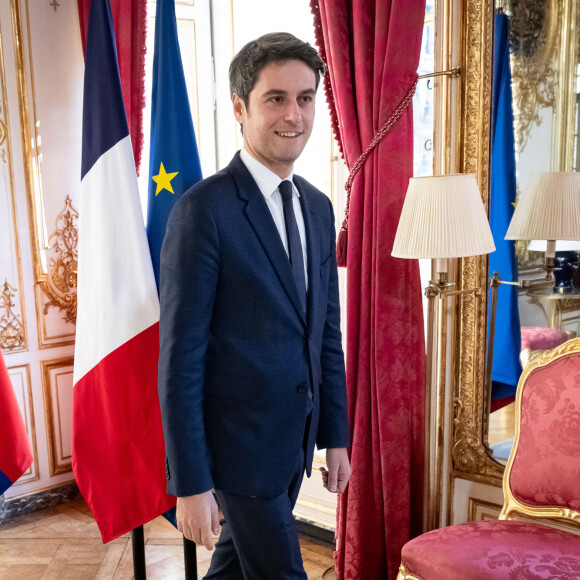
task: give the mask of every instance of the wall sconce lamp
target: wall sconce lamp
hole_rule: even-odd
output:
[[[477,298],[481,297],[481,290],[476,288],[457,291],[447,282],[448,259],[491,253],[496,248],[474,174],[455,174],[411,179],[399,222],[392,252],[393,257],[435,260],[435,281],[431,280],[425,291],[428,301],[427,333],[427,371],[425,413],[425,441],[424,532],[438,527],[438,515],[441,511],[444,430],[445,420],[444,354],[446,348],[443,330],[446,320],[446,306],[447,298],[464,294],[472,294]],[[434,341],[437,349],[437,375],[434,389],[433,372]]]
[[[396,258],[435,259],[436,282],[429,282],[439,288],[447,285],[448,259],[489,253],[496,249],[474,174],[456,174],[450,175],[414,178],[410,180],[395,239],[392,254]]]

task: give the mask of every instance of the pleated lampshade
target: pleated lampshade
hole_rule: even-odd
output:
[[[507,232],[505,239],[512,240],[576,240],[580,239],[580,173],[542,173],[535,176],[527,192],[522,192]]]
[[[414,178],[410,180],[397,231],[392,252],[393,257],[427,259],[463,257],[490,253],[495,250],[493,238],[474,174],[457,174],[453,175]]]

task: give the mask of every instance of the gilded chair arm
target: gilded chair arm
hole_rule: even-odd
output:
[[[407,570],[403,563],[401,563],[399,569],[398,575],[397,576],[397,580],[420,580],[422,579],[418,577],[413,575],[408,571]]]

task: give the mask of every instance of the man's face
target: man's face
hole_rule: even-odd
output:
[[[248,107],[235,93],[232,98],[236,120],[243,125],[244,145],[250,154],[283,179],[292,169],[295,160],[299,157],[311,134],[314,119],[315,105],[316,80],[314,71],[299,59],[279,62],[269,63],[262,69],[250,95]]]

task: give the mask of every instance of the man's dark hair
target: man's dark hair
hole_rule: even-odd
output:
[[[290,33],[278,32],[264,35],[246,44],[234,57],[229,67],[230,91],[231,95],[236,94],[241,98],[247,107],[249,102],[249,96],[264,66],[270,63],[291,60],[299,60],[305,63],[315,73],[316,85],[317,90],[321,76],[325,73],[325,65],[315,49],[309,44],[300,40]]]

